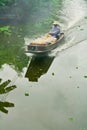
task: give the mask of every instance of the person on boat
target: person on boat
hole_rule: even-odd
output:
[[[58,39],[59,39],[60,35],[60,27],[57,21],[54,21],[53,25],[49,33],[50,35]]]

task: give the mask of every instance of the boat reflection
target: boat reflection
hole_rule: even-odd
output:
[[[8,113],[8,110],[5,108],[10,107],[14,107],[14,103],[9,102],[7,101],[3,101],[3,95],[5,98],[5,94],[6,94],[15,89],[17,87],[14,85],[10,85],[9,87],[9,85],[11,82],[11,80],[8,80],[2,83],[1,84],[2,80],[1,78],[0,80],[0,84],[1,82],[0,87],[0,111],[4,113]]]
[[[42,75],[46,73],[47,73],[47,72],[53,61],[54,57],[55,56],[42,56],[44,57],[33,56],[31,60],[26,73],[25,76],[26,77],[30,80],[28,81],[37,82],[38,82],[38,80],[41,76]]]

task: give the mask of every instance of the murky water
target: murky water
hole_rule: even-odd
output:
[[[27,62],[23,62],[26,56],[22,55],[23,59],[20,60],[20,55],[19,58],[17,52],[17,58],[14,54],[14,60],[12,60],[16,67],[13,66],[13,64],[8,64],[9,60],[5,64],[1,63],[0,76],[1,80],[0,81],[1,86],[0,101],[2,105],[0,107],[0,129],[3,130],[9,129],[8,130],[47,130],[87,130],[87,100],[86,102],[87,94],[87,54],[86,56],[87,50],[87,23],[86,15],[87,13],[87,2],[83,0],[79,0],[75,1],[76,0],[68,1],[70,0],[65,0],[62,4],[61,10],[59,12],[59,17],[61,26],[65,33],[65,37],[59,47],[48,56],[40,57],[30,56],[29,59],[26,59]],[[5,85],[2,84],[9,79],[11,80],[7,87],[9,87],[15,84],[16,88],[12,88],[6,89]],[[22,61],[20,64],[15,64],[17,63],[16,58],[18,61]],[[18,70],[21,70],[21,74],[20,74]],[[6,102],[3,105],[2,102]]]

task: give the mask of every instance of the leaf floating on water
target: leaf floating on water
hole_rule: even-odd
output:
[[[82,128],[82,130],[87,130],[87,128]]]
[[[67,119],[71,120],[69,121],[73,121],[73,118],[71,117]]]
[[[54,73],[51,74],[54,75]]]
[[[87,16],[83,17],[86,19],[87,19]]]
[[[82,31],[85,29],[80,29]]]
[[[29,96],[29,92],[28,94],[26,91],[25,96]]]
[[[84,78],[87,78],[87,76],[84,76]]]

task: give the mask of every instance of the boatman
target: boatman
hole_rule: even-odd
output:
[[[60,27],[57,21],[55,21],[54,20],[53,25],[49,33],[50,35],[58,39],[59,39],[60,35]]]

